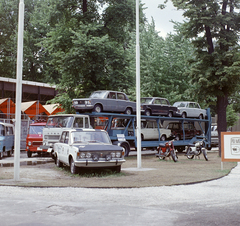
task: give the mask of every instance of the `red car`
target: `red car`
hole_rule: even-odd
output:
[[[31,157],[33,153],[38,153],[43,152],[36,149],[41,145],[42,145],[43,141],[42,132],[43,129],[46,125],[46,121],[37,121],[29,125],[29,127],[28,134],[26,140],[26,147],[27,155],[29,158]],[[45,153],[46,151],[45,149],[45,151],[43,150]]]

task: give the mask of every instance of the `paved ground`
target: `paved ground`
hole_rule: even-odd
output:
[[[239,210],[240,202],[240,167],[238,164],[229,175],[220,179],[191,185],[167,186],[124,189],[103,189],[81,188],[33,188],[22,187],[0,186],[0,226],[18,226],[69,225],[84,225],[93,226],[97,225],[102,226],[123,225],[146,226],[144,225],[185,226],[192,225],[197,226],[204,225],[211,226],[240,225],[240,214]]]

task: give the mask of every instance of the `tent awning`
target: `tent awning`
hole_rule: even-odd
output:
[[[43,107],[47,110],[50,115],[52,115],[56,114],[60,112],[62,112],[65,110],[58,104],[46,104],[48,105],[43,105]]]
[[[35,116],[42,115],[40,114],[46,113],[44,114],[49,115],[49,112],[38,102],[40,101],[32,101],[28,102],[25,102],[21,103],[21,111],[28,115],[31,119],[32,118]]]
[[[5,114],[7,115],[10,114],[14,114],[15,112],[15,105],[13,101],[9,98],[4,98],[6,99],[0,99],[0,111]]]

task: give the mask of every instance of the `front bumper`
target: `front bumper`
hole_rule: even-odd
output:
[[[123,159],[116,159],[108,161],[104,160],[95,161],[88,159],[90,160],[77,160],[73,163],[75,163],[75,166],[80,167],[105,167],[118,166],[125,162],[127,160]]]

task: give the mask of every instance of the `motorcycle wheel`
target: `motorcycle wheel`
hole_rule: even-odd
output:
[[[176,154],[175,150],[172,150],[171,153],[170,153],[172,158],[174,162],[177,162],[178,160],[177,154]]]
[[[193,159],[194,157],[194,155],[187,155],[188,160],[189,159]]]
[[[161,160],[165,160],[165,157],[159,156],[160,161]]]
[[[208,161],[207,152],[207,150],[205,148],[202,150],[203,154],[203,155],[206,161]]]

